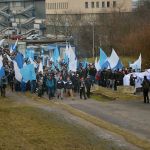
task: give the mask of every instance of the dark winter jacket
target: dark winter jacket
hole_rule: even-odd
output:
[[[63,89],[64,88],[64,84],[63,80],[58,80],[57,83],[57,89]]]
[[[71,80],[69,81],[67,81],[65,85],[66,89],[72,89],[73,88],[73,84]]]

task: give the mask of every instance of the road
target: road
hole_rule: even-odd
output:
[[[9,91],[7,95],[8,95],[8,97],[16,101],[20,104],[25,103],[25,104],[40,108],[50,112],[50,111],[54,111],[63,115],[65,119],[69,121],[82,126],[86,128],[94,133],[99,137],[115,143],[118,146],[122,148],[123,146],[125,149],[134,150],[139,150],[140,148],[129,142],[125,140],[125,138],[119,135],[114,132],[114,133],[99,126],[97,126],[91,122],[77,116],[64,109],[62,106],[64,105],[68,106],[73,109],[73,108],[78,111],[84,112],[88,115],[93,116],[99,119],[101,119],[111,124],[116,125],[120,128],[126,130],[140,138],[146,140],[150,143],[150,104],[144,104],[142,100],[134,101],[115,101],[99,102],[91,99],[85,100],[81,100],[77,97],[73,100],[67,98],[62,101],[57,99],[55,99],[51,101],[45,100],[48,98],[39,101],[38,97],[35,95],[30,95],[30,96],[19,93],[13,93]],[[148,147],[149,149],[149,144]]]

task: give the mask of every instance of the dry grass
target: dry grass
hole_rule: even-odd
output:
[[[9,100],[5,99],[5,101],[0,99],[0,149],[5,150],[44,150],[42,149],[49,150],[112,150],[114,149],[119,150],[124,148],[117,148],[112,142],[100,139],[92,133],[86,129],[76,124],[69,123],[64,119],[64,117],[59,114],[52,112],[47,112],[43,110],[31,106],[17,105],[13,102]]]
[[[132,93],[124,93],[122,89],[121,88],[117,91],[113,91],[113,90],[101,87],[98,87],[98,90],[94,91],[92,97],[94,99],[100,101],[104,101],[119,100],[127,100],[125,101],[134,100],[141,100],[142,98],[142,96],[133,95]]]
[[[122,136],[128,142],[134,145],[135,145],[140,148],[145,150],[149,150],[150,148],[150,142],[145,139],[140,138],[137,136],[133,134],[127,130],[119,127],[119,126],[112,124],[99,118],[97,118],[84,112],[83,112],[72,107],[62,103],[61,103],[57,106],[61,108],[62,108],[67,111],[73,115],[77,116],[87,121],[92,123],[101,128],[103,128],[107,130]],[[117,92],[117,94],[112,91],[111,93],[110,90],[103,88],[101,88],[101,93],[105,93],[106,92],[110,98],[111,98],[117,95],[117,98],[123,98],[123,100],[130,100],[137,99],[137,96],[131,95],[127,95],[125,96],[121,93]],[[45,103],[50,103],[43,99],[42,101]],[[115,149],[117,149],[116,147]]]

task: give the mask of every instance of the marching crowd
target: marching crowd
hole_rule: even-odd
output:
[[[101,71],[97,71],[94,65],[95,64],[88,64],[85,69],[83,67],[81,63],[80,63],[76,72],[72,72],[67,69],[68,68],[67,64],[63,63],[63,61],[60,62],[60,68],[55,67],[51,67],[54,66],[53,62],[49,62],[49,67],[44,66],[43,72],[38,72],[38,68],[35,68],[36,75],[36,79],[28,81],[27,83],[22,81],[20,82],[15,79],[15,73],[14,69],[13,62],[9,61],[7,55],[9,55],[11,59],[15,58],[16,53],[10,54],[8,49],[0,49],[0,54],[3,58],[3,66],[5,71],[5,75],[4,76],[0,78],[0,86],[1,96],[5,97],[6,93],[6,86],[9,85],[12,91],[21,92],[29,91],[30,89],[31,93],[37,93],[39,97],[43,96],[45,93],[48,95],[49,99],[53,99],[55,97],[62,100],[64,98],[64,94],[72,98],[70,99],[74,99],[77,94],[79,95],[81,99],[83,98],[85,99],[90,98],[91,91],[91,87],[95,84],[97,84],[104,87],[111,88],[114,90],[117,90],[117,86],[122,85],[123,85],[123,79],[125,75],[130,73],[134,70],[130,69],[125,69],[113,71],[110,69],[105,69]],[[149,102],[148,92],[149,88],[149,85],[146,90],[144,97],[145,101]],[[131,76],[130,81],[130,85],[134,86],[135,79]],[[25,59],[24,61],[27,65],[31,63],[29,59]],[[146,76],[145,79],[143,83],[143,88],[146,83],[147,83]],[[37,65],[41,60],[39,57],[36,61]]]

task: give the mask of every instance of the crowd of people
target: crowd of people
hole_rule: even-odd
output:
[[[55,66],[54,66],[53,62],[49,61],[49,67],[45,66],[43,66],[43,72],[38,72],[38,68],[39,67],[35,68],[36,75],[36,79],[35,80],[31,80],[27,82],[21,81],[22,82],[17,81],[15,77],[15,73],[14,69],[13,62],[8,59],[7,55],[9,55],[11,59],[14,59],[17,53],[18,52],[12,52],[14,53],[10,54],[9,49],[0,49],[0,54],[3,58],[3,65],[5,72],[5,76],[4,76],[0,78],[0,82],[1,96],[5,96],[6,94],[6,86],[9,85],[12,91],[21,92],[31,91],[31,93],[37,93],[39,97],[41,97],[45,94],[47,94],[49,99],[54,99],[52,98],[57,97],[57,99],[59,99],[63,100],[64,96],[71,97],[71,99],[74,99],[76,95],[79,95],[81,99],[84,98],[85,100],[91,96],[91,87],[95,84],[115,90],[117,90],[117,86],[122,85],[123,85],[123,79],[125,75],[130,73],[134,70],[130,69],[132,68],[126,69],[112,71],[111,69],[105,69],[101,71],[97,71],[94,65],[95,64],[87,64],[87,66],[83,68],[82,63],[80,63],[76,72],[68,71],[68,65],[62,61],[60,63],[59,61],[60,66],[59,68]],[[130,81],[130,85],[134,87],[134,79],[131,75]],[[23,61],[27,64],[31,64],[30,59],[26,59]],[[38,65],[41,60],[41,58],[37,58],[35,61]],[[144,94],[146,95],[144,99],[145,99],[149,102],[148,94]],[[143,87],[145,84],[145,80],[148,81],[145,79],[143,83]],[[145,93],[149,90],[149,86],[148,88]]]

